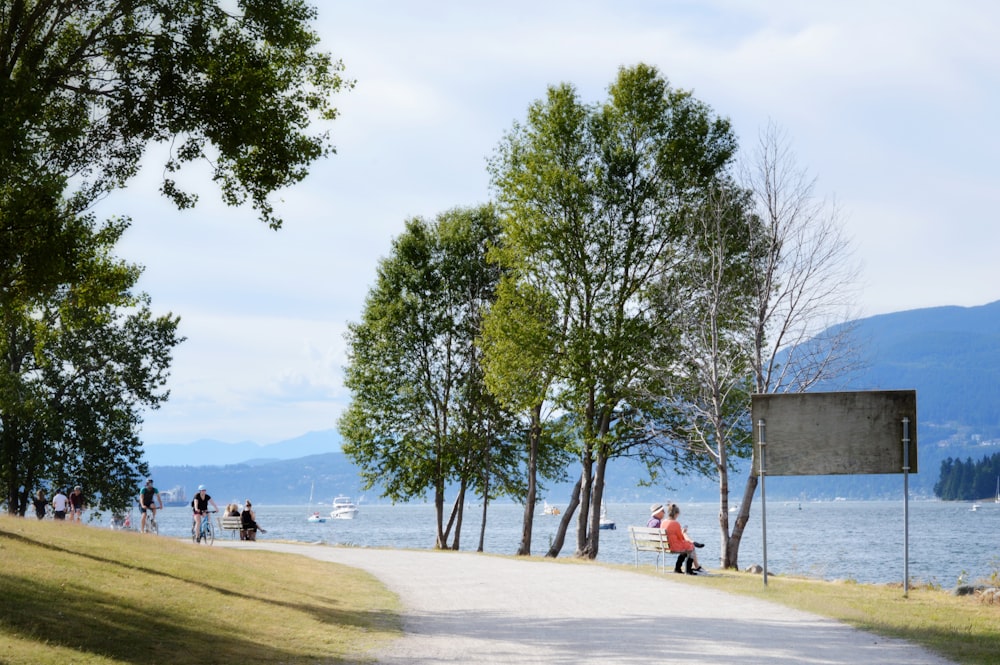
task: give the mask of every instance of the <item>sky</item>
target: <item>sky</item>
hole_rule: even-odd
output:
[[[750,150],[767,123],[777,125],[791,145],[797,165],[816,179],[814,193],[836,209],[863,271],[857,311],[862,316],[944,305],[976,306],[1000,299],[997,263],[1000,155],[1000,5],[990,2],[854,1],[567,1],[494,3],[312,0],[320,12],[315,26],[325,51],[342,60],[355,88],[334,98],[341,116],[327,126],[338,153],[314,165],[306,180],[274,198],[285,227],[270,231],[249,208],[226,209],[205,173],[191,171],[184,181],[201,195],[196,208],[179,212],[158,194],[163,152],[151,149],[146,169],[124,190],[103,201],[98,214],[131,216],[133,224],[118,248],[118,256],[146,266],[139,288],[151,295],[154,312],[179,314],[186,341],[175,350],[168,403],[146,415],[142,435],[147,444],[186,443],[201,439],[268,444],[332,428],[351,397],[342,384],[347,323],[358,321],[379,262],[411,217],[432,218],[450,208],[483,204],[491,197],[486,163],[505,133],[552,84],[572,83],[586,102],[601,102],[621,66],[652,64],[677,88],[686,89],[730,121],[743,147]]]

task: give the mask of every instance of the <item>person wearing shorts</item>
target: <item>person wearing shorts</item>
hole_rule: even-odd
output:
[[[73,491],[69,494],[70,512],[70,521],[81,522],[82,520],[82,513],[85,505],[84,496],[82,492],[82,487],[78,485],[74,487]]]
[[[148,509],[155,520],[156,510],[163,508],[162,500],[158,491],[153,485],[154,481],[151,478],[147,480],[146,485],[141,491],[139,497],[140,501],[141,523],[140,532],[144,533],[146,528],[147,514]],[[154,505],[154,497],[159,506]]]
[[[67,510],[69,506],[69,500],[60,488],[52,499],[53,515],[54,519],[57,520],[64,521],[66,516]]]
[[[193,498],[191,503],[195,525],[196,542],[200,542],[201,538],[201,521],[208,512],[209,503],[218,512],[218,507],[210,495],[208,495],[204,485],[199,485],[198,491]]]

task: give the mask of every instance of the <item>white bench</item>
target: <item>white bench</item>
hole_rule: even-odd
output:
[[[234,540],[242,530],[242,520],[240,516],[223,516],[218,518],[220,529],[224,532],[230,532]]]
[[[657,571],[666,569],[666,557],[673,554],[680,555],[685,552],[674,552],[670,550],[665,530],[658,528],[635,526],[628,526],[630,538],[634,552],[635,566],[638,567],[639,552],[652,552],[656,554]]]

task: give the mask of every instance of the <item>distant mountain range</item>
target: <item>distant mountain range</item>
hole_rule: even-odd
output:
[[[930,497],[944,458],[979,459],[1000,451],[1000,301],[977,307],[939,307],[881,315],[856,321],[856,341],[868,361],[864,369],[823,390],[917,390],[918,405],[919,473],[911,476],[910,487],[913,495]],[[362,491],[357,469],[340,451],[342,441],[337,431],[327,430],[268,445],[245,442],[234,444],[205,440],[184,444],[147,445],[145,453],[160,490],[182,484],[190,495],[198,484],[205,484],[217,501],[253,499],[264,503],[307,504],[311,488],[315,499],[328,504],[337,493],[357,497]],[[783,477],[768,479],[768,499],[897,498],[903,494],[900,476]],[[607,490],[610,502],[642,502],[675,497],[682,501],[714,501],[719,497],[713,480],[678,478],[671,489],[639,487],[644,469],[630,460],[615,460],[608,468]],[[573,483],[548,488],[543,494],[553,503],[566,503]],[[739,501],[744,479],[738,473],[731,483],[732,501]],[[378,491],[370,491],[367,501],[379,502]]]
[[[145,459],[151,466],[208,466],[240,463],[260,465],[279,460],[285,460],[340,451],[342,439],[336,430],[314,431],[295,438],[270,444],[260,444],[253,442],[230,443],[208,439],[204,439],[185,444],[146,444],[145,449]]]

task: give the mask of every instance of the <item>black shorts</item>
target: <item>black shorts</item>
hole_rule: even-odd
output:
[[[140,504],[140,512],[144,514],[147,509],[152,509],[154,508],[154,504],[150,503],[152,504],[144,505]]]

